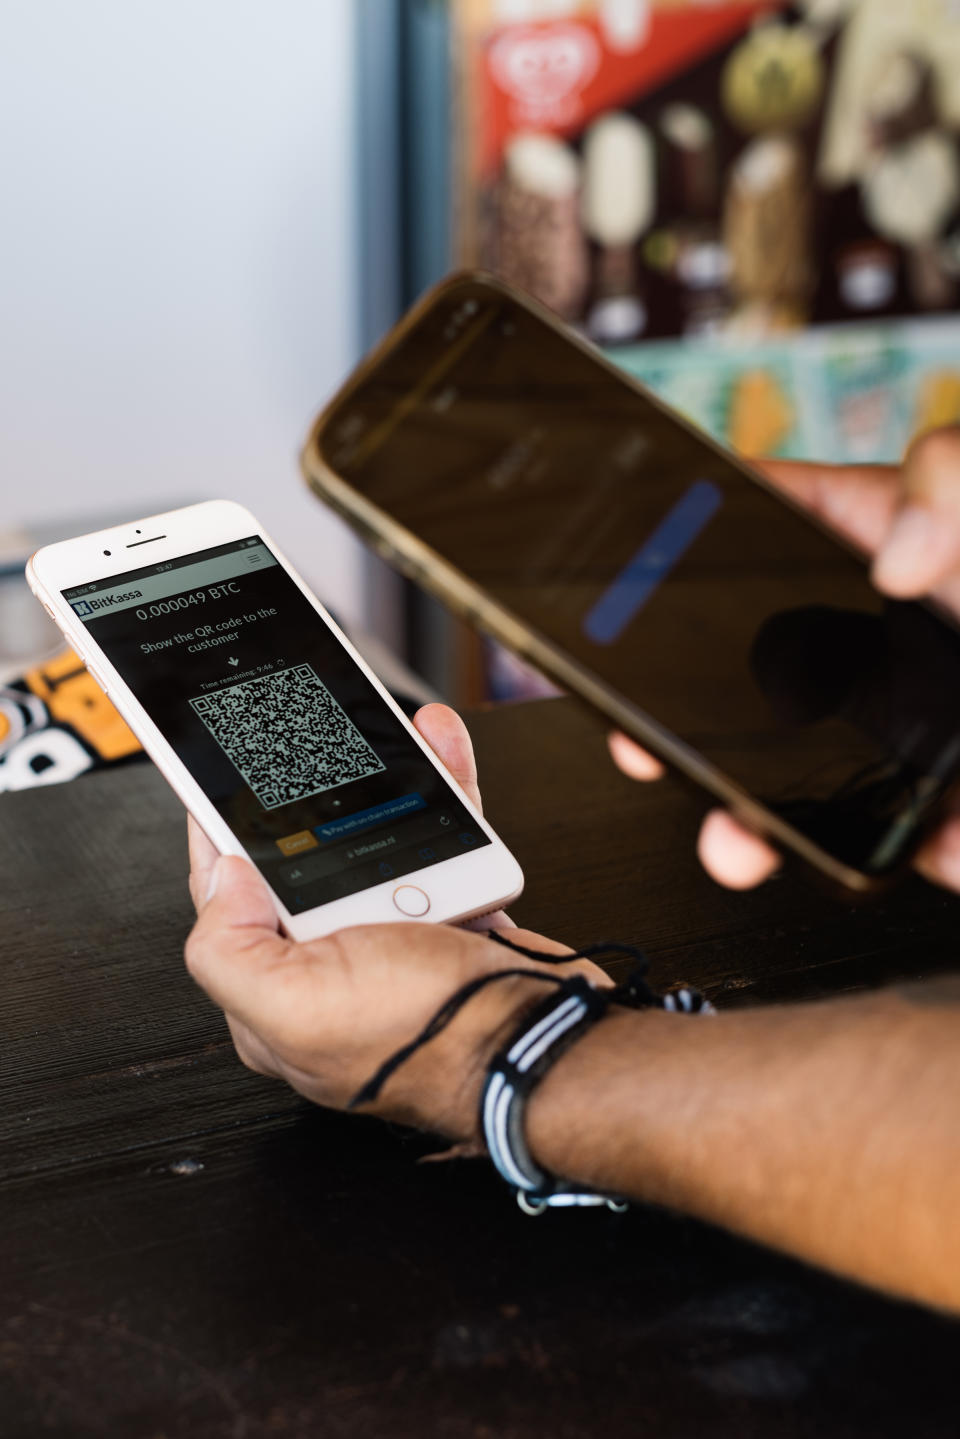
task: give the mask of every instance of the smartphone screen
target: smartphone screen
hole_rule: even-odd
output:
[[[61,592],[291,913],[298,913],[491,843],[259,535],[252,536]]]
[[[960,760],[960,634],[923,605],[887,601],[871,588],[865,564],[535,313],[480,279],[448,287],[333,413],[321,437],[324,463],[584,670],[645,710],[704,760],[843,863],[877,877],[902,862],[926,816],[956,777]]]

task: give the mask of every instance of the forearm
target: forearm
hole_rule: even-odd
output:
[[[854,1278],[938,1305],[960,1309],[960,1013],[934,986],[909,995],[890,991],[827,1003],[749,1010],[704,1019],[657,1012],[616,1011],[604,1019],[559,1062],[533,1094],[527,1116],[528,1141],[535,1158],[551,1171],[610,1192],[676,1207]]]

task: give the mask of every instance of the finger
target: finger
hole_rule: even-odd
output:
[[[936,430],[921,437],[910,446],[902,467],[902,500],[875,560],[872,578],[885,593],[899,597],[917,597],[937,590],[960,566],[960,428]],[[953,588],[959,588],[955,578]]]
[[[660,778],[665,772],[665,768],[661,761],[642,748],[622,732],[614,731],[608,735],[607,743],[612,758],[619,769],[630,778],[641,781],[651,781]]]
[[[765,461],[755,466],[775,487],[807,509],[841,536],[869,555],[875,554],[886,538],[899,502],[901,487],[900,471],[893,465],[828,465],[788,461]]]
[[[955,891],[960,891],[960,813],[947,819],[921,847],[914,860],[915,867],[926,879]]]
[[[569,946],[563,944],[539,933],[518,928],[508,936],[511,943],[525,948],[529,948],[548,955],[563,958],[573,953]]]
[[[717,810],[708,814],[701,829],[698,844],[698,852],[701,862],[712,877],[726,887],[739,890],[752,888],[770,877],[780,866],[781,858],[771,846],[745,828],[725,811]]]
[[[413,719],[414,725],[470,800],[478,809],[482,808],[472,741],[463,720],[454,710],[444,704],[432,703],[420,709]]]
[[[562,961],[574,953],[570,947],[536,932],[516,929],[509,936],[510,942],[536,952],[539,955],[553,956]],[[613,981],[601,967],[589,959],[576,959],[558,965],[550,964],[551,972],[559,974],[581,973],[598,987],[607,988],[613,986]]]
[[[501,909],[463,922],[458,928],[478,932],[487,932],[491,930],[516,929],[516,923]]]
[[[199,911],[208,890],[212,871],[218,857],[218,852],[193,816],[188,811],[187,822],[189,860],[190,864],[189,887],[195,908]]]

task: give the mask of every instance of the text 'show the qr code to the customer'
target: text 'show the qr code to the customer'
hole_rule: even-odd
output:
[[[310,666],[305,664],[232,685],[190,700],[193,709],[264,807],[274,808],[383,771],[385,765]]]

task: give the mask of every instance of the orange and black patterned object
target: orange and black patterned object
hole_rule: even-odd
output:
[[[0,792],[67,781],[89,770],[124,761],[143,754],[139,742],[103,692],[98,687],[75,652],[67,648],[48,661],[28,671],[22,678],[0,687]]]

